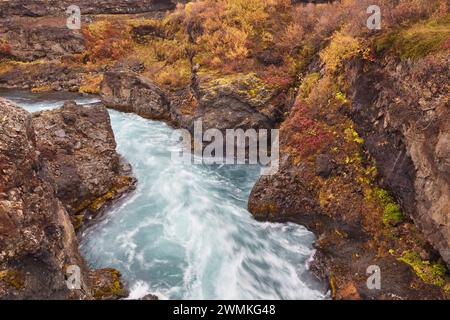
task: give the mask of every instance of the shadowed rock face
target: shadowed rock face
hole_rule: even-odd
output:
[[[87,208],[82,208],[76,213],[83,218],[74,221],[82,225],[85,212],[98,213],[105,203],[116,198],[129,189],[135,180],[121,176],[122,172],[130,173],[131,168],[125,164],[121,165],[120,159],[115,150],[115,143],[106,109],[102,106],[80,107],[69,104],[60,109],[38,113],[33,115],[5,100],[0,98],[0,169],[2,173],[0,177],[0,299],[69,299],[116,298],[124,295],[125,291],[120,283],[120,276],[117,271],[103,270],[89,271],[79,253],[77,240],[68,210],[73,211],[73,204],[79,202],[86,203]],[[81,290],[68,290],[66,283],[66,268],[71,265],[78,265],[81,270]]]
[[[430,242],[439,252],[446,263],[450,266],[450,117],[448,94],[448,78],[450,63],[446,55],[427,58],[410,66],[404,63],[400,64],[390,60],[382,70],[372,68],[368,73],[360,72],[360,66],[355,66],[357,76],[353,78],[353,91],[355,103],[352,110],[352,115],[358,126],[358,130],[365,139],[367,148],[375,159],[383,179],[382,183],[396,195],[406,213],[412,217],[414,221]]]

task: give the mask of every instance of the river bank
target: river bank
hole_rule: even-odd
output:
[[[333,299],[446,299],[449,291],[449,169],[448,57],[449,14],[446,1],[418,1],[411,5],[404,1],[379,1],[383,14],[383,30],[376,31],[365,28],[367,2],[351,1],[312,5],[294,4],[289,1],[244,1],[237,6],[235,1],[212,2],[205,0],[178,6],[174,11],[156,14],[135,8],[131,15],[98,15],[91,10],[83,19],[83,29],[69,32],[60,17],[42,15],[34,18],[17,16],[4,20],[0,33],[1,42],[0,88],[28,88],[34,91],[71,91],[99,93],[106,107],[133,113],[192,131],[194,121],[203,118],[206,129],[280,129],[280,171],[272,176],[259,178],[249,195],[248,211],[261,221],[301,223],[317,235],[316,252],[312,270],[329,285]],[[370,290],[367,286],[367,269],[378,265],[383,275],[382,290]],[[32,38],[22,19],[40,22],[39,36]],[[46,37],[49,22],[60,38]],[[50,49],[37,49],[44,38]],[[62,40],[67,45],[60,48],[55,44]]]

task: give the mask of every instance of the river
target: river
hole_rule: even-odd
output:
[[[111,121],[117,143],[118,151],[131,163],[138,182],[137,190],[111,208],[99,221],[80,235],[80,249],[91,268],[112,267],[119,269],[131,289],[130,299],[137,299],[149,293],[156,294],[162,299],[323,299],[327,297],[322,286],[308,270],[308,264],[314,252],[313,247],[314,235],[301,225],[257,222],[246,209],[248,196],[259,175],[259,167],[243,165],[212,166],[177,163],[171,161],[170,154],[177,146],[171,139],[173,129],[163,123],[144,119],[138,116],[109,110]],[[79,103],[90,103],[98,101],[97,97],[72,94],[35,94],[11,91],[0,93],[31,112],[59,107],[68,99],[75,99]]]

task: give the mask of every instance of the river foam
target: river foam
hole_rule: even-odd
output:
[[[173,129],[162,123],[111,110],[110,114],[119,152],[131,163],[138,182],[137,190],[115,206],[97,223],[85,231],[81,237],[81,251],[91,267],[114,267],[120,270],[131,289],[130,299],[137,299],[149,293],[155,294],[164,299],[321,299],[326,298],[322,287],[308,270],[308,264],[313,253],[314,235],[301,225],[256,222],[246,208],[248,196],[259,174],[259,167],[242,165],[224,166],[190,165],[171,161],[170,152],[179,147],[171,139]],[[60,106],[64,100],[64,96],[53,98],[11,93],[10,98],[30,111],[42,110]],[[85,103],[96,102],[96,97],[83,97],[79,102]]]

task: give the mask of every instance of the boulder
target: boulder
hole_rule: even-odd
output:
[[[101,84],[101,95],[103,103],[108,107],[122,111],[135,113],[146,118],[170,121],[170,105],[165,94],[160,88],[150,81],[139,75],[132,72],[124,71],[110,71],[105,73],[104,78]]]
[[[79,106],[72,102],[66,102],[62,108],[54,110],[38,112],[33,114],[32,120],[36,135],[36,144],[44,163],[46,172],[54,184],[57,197],[61,200],[77,228],[100,212],[103,207],[113,200],[117,199],[134,187],[135,179],[131,176],[130,167],[126,162],[116,151],[116,144],[107,109],[101,104]]]
[[[33,126],[32,117],[28,112],[0,98],[1,119],[0,124],[0,161],[2,173],[0,177],[0,298],[7,299],[81,299],[91,298],[91,291],[87,276],[87,268],[78,251],[77,239],[68,215],[64,207],[57,197],[53,186],[49,181],[36,147],[36,136]],[[81,290],[69,290],[66,284],[66,268],[72,264],[81,268]]]
[[[131,167],[121,159],[115,151],[115,143],[106,109],[100,105],[85,107],[69,103],[60,109],[31,114],[4,99],[0,99],[0,197],[0,299],[107,299],[123,297],[126,293],[117,270],[89,270],[79,252],[77,239],[74,228],[82,224],[86,213],[99,213],[104,204],[116,199],[133,187],[135,179],[130,176]],[[80,287],[71,288],[65,280],[78,269],[80,273]],[[107,293],[99,296],[98,291]]]

